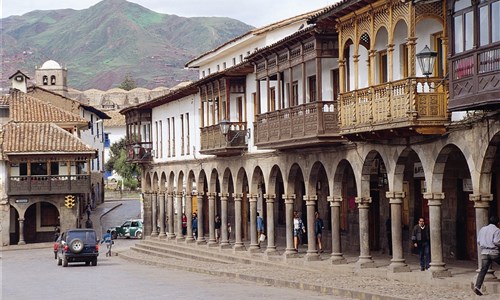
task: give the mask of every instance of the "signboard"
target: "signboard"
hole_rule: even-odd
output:
[[[15,203],[28,203],[29,202],[28,199],[17,199],[16,198]]]

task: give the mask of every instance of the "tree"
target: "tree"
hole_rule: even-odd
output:
[[[130,74],[127,74],[122,82],[118,87],[124,90],[129,91],[137,87],[136,83]]]
[[[110,157],[105,166],[106,171],[114,171],[123,178],[124,186],[133,190],[137,189],[138,183],[138,178],[141,178],[141,170],[138,165],[127,162],[127,153],[126,140],[127,139],[123,138],[118,141],[112,144],[110,148]]]

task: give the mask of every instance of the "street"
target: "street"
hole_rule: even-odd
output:
[[[16,299],[47,299],[60,298],[83,299],[164,299],[172,297],[176,299],[255,299],[259,298],[278,299],[345,299],[322,294],[292,289],[271,287],[242,281],[162,268],[131,263],[116,256],[108,257],[104,256],[106,249],[102,244],[97,267],[87,266],[82,263],[71,264],[66,268],[57,265],[51,248],[9,251],[4,251],[0,260],[2,289],[1,298],[5,300]],[[124,220],[137,217],[139,201],[123,201],[123,204],[110,212],[102,218],[103,228],[115,225],[121,225]],[[126,248],[134,244],[137,240],[120,238],[114,243],[117,250]]]

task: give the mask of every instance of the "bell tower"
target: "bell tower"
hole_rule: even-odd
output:
[[[35,79],[36,85],[48,90],[58,93],[62,95],[67,96],[68,91],[67,84],[67,69],[60,66],[60,64],[53,60],[47,60],[41,67],[37,67],[35,71]]]

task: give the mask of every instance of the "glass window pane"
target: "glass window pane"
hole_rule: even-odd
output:
[[[455,1],[455,12],[471,6],[471,1],[469,0],[459,0]]]
[[[480,31],[479,29],[480,35],[480,45],[483,46],[488,44],[489,42],[489,17],[488,10],[489,12],[488,6],[484,6],[480,8]]]
[[[458,53],[463,52],[463,27],[462,22],[463,17],[461,15],[454,18],[454,33],[455,43],[454,47],[455,53]]]
[[[469,12],[465,14],[465,50],[471,50],[473,46],[474,37],[473,24],[473,12]]]
[[[492,16],[492,27],[491,25],[492,31],[492,43],[500,41],[500,1],[491,4]]]

